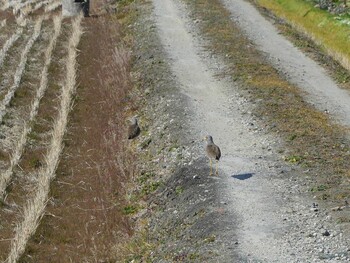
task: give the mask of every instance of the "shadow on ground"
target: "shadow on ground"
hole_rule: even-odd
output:
[[[246,180],[250,178],[255,174],[253,173],[242,173],[244,174],[231,175],[232,178],[240,180]]]

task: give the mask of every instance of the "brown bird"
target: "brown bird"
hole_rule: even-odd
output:
[[[130,124],[128,128],[128,139],[133,139],[137,137],[140,133],[140,128],[138,124],[138,121],[135,115],[130,121]]]
[[[221,156],[221,152],[219,147],[215,144],[214,144],[212,136],[208,135],[204,137],[204,141],[205,139],[207,143],[206,148],[206,153],[210,160],[210,175],[213,175],[212,170],[212,159],[215,159],[216,165],[216,170],[215,174],[218,175],[217,164]]]

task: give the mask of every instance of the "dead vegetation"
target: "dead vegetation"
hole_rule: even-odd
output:
[[[130,233],[129,222],[122,212],[127,182],[136,171],[133,154],[129,151],[124,128],[126,116],[134,112],[133,101],[130,97],[129,52],[123,47],[120,35],[118,22],[109,16],[84,21],[85,32],[78,49],[85,50],[95,50],[94,54],[88,53],[80,53],[78,60],[79,66],[79,83],[69,127],[68,132],[64,139],[65,147],[57,172],[57,181],[52,182],[51,191],[52,198],[47,208],[47,214],[44,218],[35,236],[29,243],[26,254],[23,258],[26,262],[34,262],[47,261],[56,262],[60,260],[67,261],[71,260],[75,262],[83,259],[87,261],[112,260],[111,249],[121,238],[127,237]]]
[[[3,77],[1,93],[2,104],[1,142],[2,146],[1,159],[2,200],[0,204],[0,259],[9,262],[28,261],[39,262],[59,262],[64,258],[68,260],[75,258],[75,262],[80,261],[83,255],[88,261],[111,257],[110,251],[121,235],[128,235],[130,230],[119,205],[124,199],[124,184],[136,169],[133,163],[133,156],[127,149],[124,139],[124,121],[126,114],[133,112],[135,108],[128,94],[131,87],[129,79],[129,52],[122,46],[117,22],[109,18],[95,18],[84,22],[89,35],[80,46],[84,50],[93,49],[97,51],[94,57],[88,51],[76,61],[80,37],[82,30],[79,25],[82,18],[73,23],[68,19],[62,21],[62,17],[53,13],[48,14],[32,13],[46,5],[45,12],[50,12],[60,6],[59,2],[31,1],[27,11],[15,15],[16,19],[7,19],[2,28],[9,37],[0,43],[2,49],[0,70]],[[57,236],[49,234],[54,230],[46,226],[51,223],[59,227]],[[77,69],[79,64],[79,92],[75,95]],[[55,244],[69,249],[57,254]],[[67,131],[69,116],[71,116],[71,125]],[[12,82],[9,72],[15,72]],[[59,179],[52,184],[57,173]],[[65,177],[74,170],[72,177]],[[68,44],[67,38],[74,32]],[[62,157],[63,145],[66,149]],[[45,216],[46,211],[52,218]],[[78,256],[76,246],[80,248]],[[11,7],[5,4],[4,9]],[[77,215],[82,216],[77,220]]]

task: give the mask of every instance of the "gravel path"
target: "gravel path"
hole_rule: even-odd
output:
[[[223,67],[219,62],[214,60],[199,47],[204,44],[198,36],[194,36],[195,26],[186,15],[186,7],[176,0],[153,0],[155,18],[159,35],[172,66],[172,71],[183,93],[189,98],[192,115],[188,118],[192,119],[193,140],[198,140],[206,134],[211,134],[223,153],[220,163],[220,176],[211,179],[220,181],[218,190],[221,194],[217,202],[224,205],[223,210],[227,211],[225,221],[230,222],[218,238],[226,244],[221,250],[222,256],[220,262],[228,262],[224,255],[230,255],[229,248],[238,250],[239,259],[230,258],[231,262],[320,262],[324,260],[330,262],[349,262],[349,240],[343,236],[340,226],[332,225],[332,221],[326,210],[316,204],[309,198],[305,189],[305,181],[301,181],[298,171],[286,166],[281,160],[281,156],[276,153],[278,142],[268,134],[264,134],[247,112],[250,107],[238,93],[238,87],[231,83],[214,77],[215,73],[211,70],[213,64]],[[331,81],[320,68],[288,43],[288,48],[294,52],[288,56],[281,54],[285,62],[291,59],[297,63],[301,59],[292,59],[296,56],[303,58],[302,67],[298,64],[292,65],[295,75],[300,76],[296,83],[311,85],[311,80],[320,81],[324,87],[329,87]],[[338,114],[337,107],[321,104],[321,108],[333,109]],[[249,17],[256,19],[264,19],[257,13],[252,13]],[[201,146],[195,154],[199,158],[204,154]],[[310,63],[315,66],[309,76],[306,69],[311,68]],[[275,43],[273,34],[268,37],[270,43]],[[323,86],[316,81],[316,87]],[[344,117],[339,111],[339,118]],[[345,105],[345,111],[350,105]],[[343,94],[339,101],[345,97]],[[330,105],[335,101],[330,100]],[[326,95],[322,95],[324,100]]]
[[[265,53],[271,63],[285,75],[288,80],[307,92],[306,97],[309,102],[316,106],[317,109],[328,112],[343,125],[350,126],[350,92],[340,89],[334,81],[330,78],[325,69],[304,54],[284,37],[283,37],[273,25],[263,17],[258,12],[252,5],[245,1],[229,0],[223,0],[223,2],[232,15],[232,20],[241,27],[251,41],[255,43],[258,49]]]

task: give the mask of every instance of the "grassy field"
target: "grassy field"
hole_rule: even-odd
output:
[[[277,1],[261,0],[254,1],[259,5],[272,11],[276,15],[285,19],[299,30],[303,31],[313,39],[317,43],[324,48],[325,51],[341,63],[346,68],[350,71],[350,51],[349,47],[350,43],[350,26],[348,22],[350,21],[350,15],[344,15],[340,16],[331,14],[314,6],[314,3],[303,0],[281,0]]]

